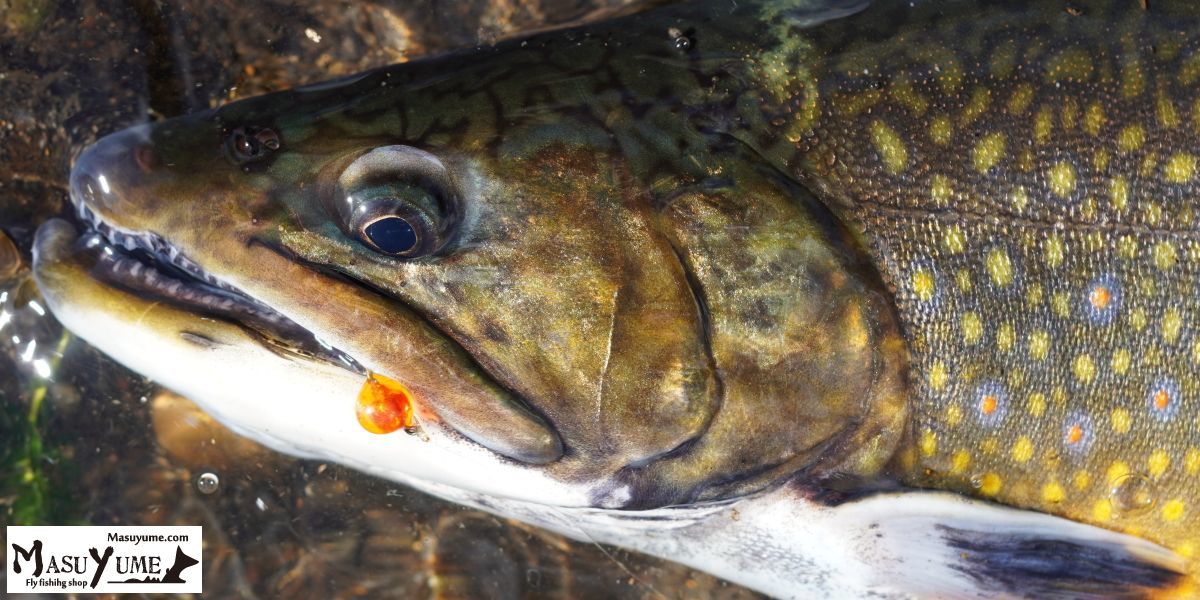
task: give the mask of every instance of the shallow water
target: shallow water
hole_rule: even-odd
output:
[[[89,142],[128,125],[165,118],[255,94],[344,75],[364,69],[628,10],[620,0],[517,0],[334,2],[280,0],[258,3],[195,0],[111,2],[104,1],[0,0],[0,524],[167,524],[204,526],[205,593],[218,597],[755,597],[703,573],[609,547],[578,543],[510,521],[451,505],[408,489],[337,466],[285,457],[231,434],[187,401],[124,369],[64,330],[47,314],[29,274],[29,249],[36,226],[53,215],[71,218],[65,184],[72,157]]]

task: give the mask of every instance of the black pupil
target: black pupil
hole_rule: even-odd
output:
[[[371,242],[382,251],[389,254],[399,254],[410,250],[417,245],[417,235],[410,223],[399,217],[392,216],[383,218],[373,222],[365,227],[364,233]]]

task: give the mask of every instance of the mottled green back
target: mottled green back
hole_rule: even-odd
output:
[[[1200,408],[1200,243],[1197,238],[1200,140],[1200,4],[1152,1],[1147,11],[1135,0],[1103,2],[975,3],[889,3],[809,32],[807,99],[816,98],[816,116],[800,138],[795,172],[860,231],[894,292],[910,347],[913,402],[911,443],[899,460],[903,480],[919,486],[949,489],[1144,535],[1190,555],[1200,544],[1200,430],[1196,419]]]

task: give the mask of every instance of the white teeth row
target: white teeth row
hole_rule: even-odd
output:
[[[122,248],[128,251],[143,250],[155,256],[160,260],[179,268],[193,277],[215,287],[241,295],[240,291],[206,272],[196,263],[182,254],[178,249],[154,233],[137,233],[121,230],[104,222],[82,201],[76,204],[79,218],[89,224],[107,240],[111,245]]]
[[[142,250],[155,256],[159,261],[171,264],[212,287],[227,293],[205,289],[166,275],[134,258],[101,254],[100,259],[109,263],[112,274],[142,288],[219,310],[231,315],[250,315],[278,329],[297,330],[312,335],[291,320],[259,301],[210,275],[163,238],[153,233],[135,233],[119,229],[104,222],[84,202],[76,201],[78,217],[93,228],[94,232],[86,233],[83,238],[88,247],[101,243],[101,237],[109,244],[129,251]],[[366,373],[365,369],[352,357],[323,341],[316,338],[317,343],[329,354],[357,373]]]

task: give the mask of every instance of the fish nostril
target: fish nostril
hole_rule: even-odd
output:
[[[147,143],[142,143],[135,146],[133,150],[133,156],[136,164],[142,172],[148,172],[154,169],[157,165],[156,156],[152,145]]]

